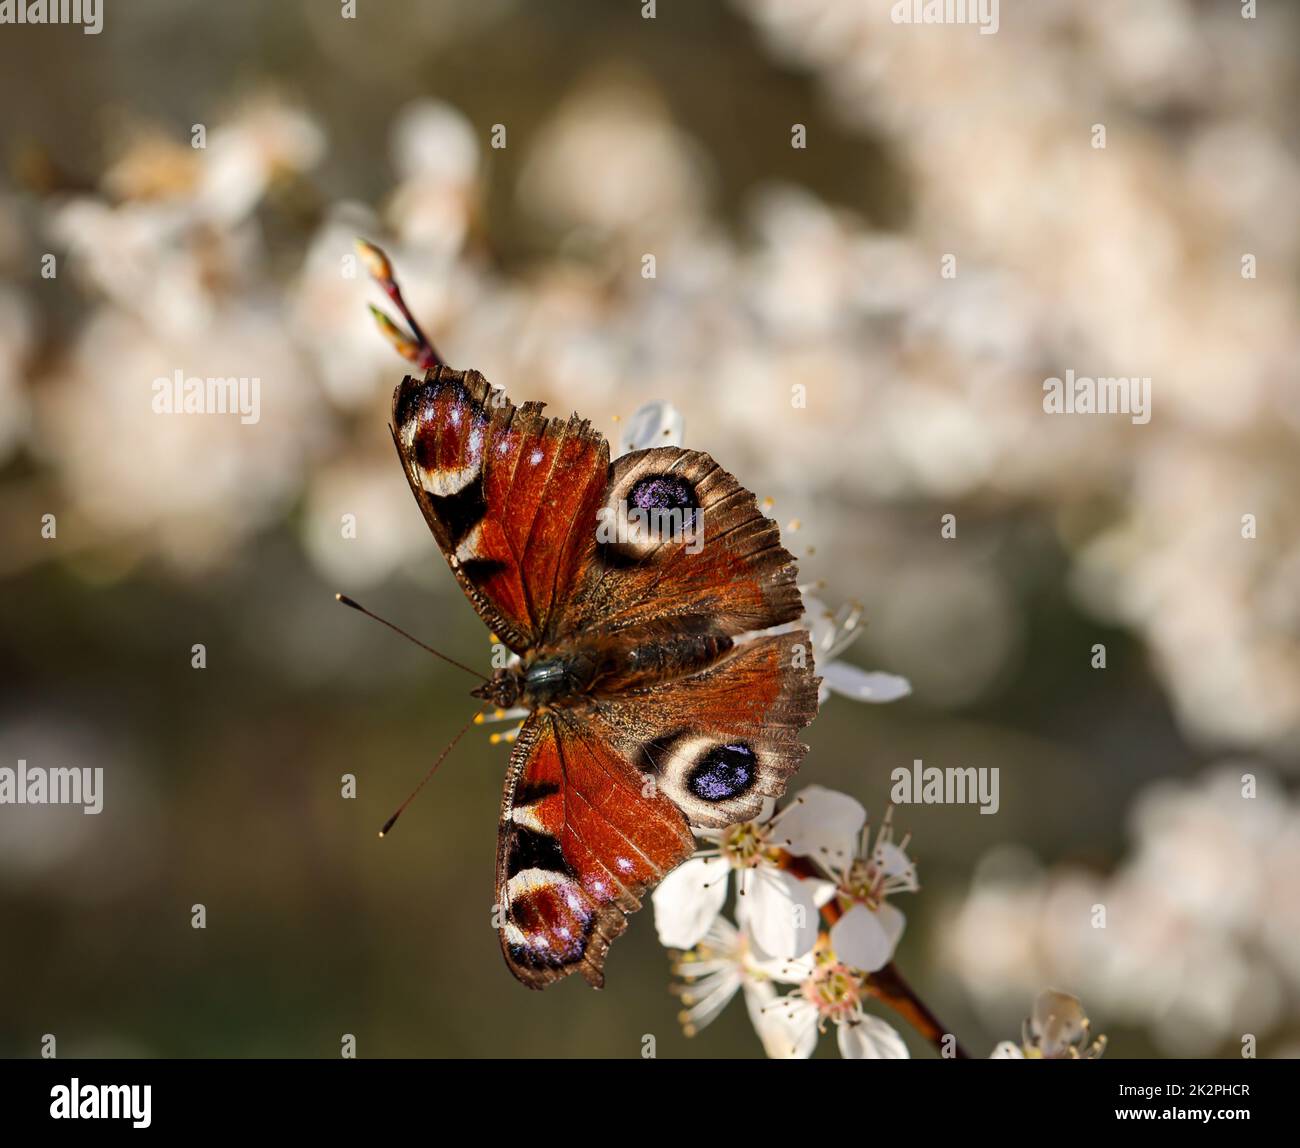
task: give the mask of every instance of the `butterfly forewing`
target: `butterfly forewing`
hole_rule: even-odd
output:
[[[699,624],[712,631],[733,636],[794,621],[803,613],[793,557],[780,544],[778,525],[760,513],[753,495],[706,453],[671,446],[635,452],[616,459],[596,515],[605,526],[604,536],[634,534],[633,541],[597,544],[595,561],[585,568],[587,577],[564,607],[564,618],[570,633],[591,627],[615,631],[669,620],[684,626]],[[623,525],[636,515],[678,509],[681,529],[653,533],[644,542]]]
[[[561,602],[578,582],[595,540],[591,532],[579,528],[588,520],[593,522],[608,479],[608,444],[584,419],[545,419],[537,402],[515,408],[476,371],[454,372],[441,367],[422,380],[407,377],[393,395],[394,439],[412,490],[450,566],[487,625],[517,653],[537,645]]]

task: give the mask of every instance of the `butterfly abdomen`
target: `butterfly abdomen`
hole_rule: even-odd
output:
[[[727,635],[710,633],[704,634],[690,632],[642,638],[631,637],[611,645],[602,661],[601,670],[593,685],[594,692],[611,694],[684,676],[713,663],[733,647],[733,640]]]

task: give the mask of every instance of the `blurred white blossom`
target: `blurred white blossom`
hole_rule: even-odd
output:
[[[1107,1041],[1105,1036],[1091,1038],[1091,1025],[1078,998],[1060,991],[1046,990],[1036,998],[1031,1016],[1024,1021],[1021,1042],[1002,1041],[998,1044],[990,1058],[995,1059],[1099,1059],[1104,1052]]]
[[[271,97],[253,100],[236,115],[213,128],[202,151],[202,171],[195,197],[195,210],[200,217],[219,226],[231,226],[247,216],[277,179],[310,171],[323,159],[327,143],[324,131],[311,115]]]
[[[322,429],[313,386],[276,325],[258,312],[228,309],[200,333],[165,334],[115,310],[101,309],[88,320],[68,361],[40,393],[41,452],[56,468],[67,501],[100,545],[154,549],[181,569],[195,569],[220,561],[281,517],[301,486],[307,455]],[[187,377],[257,377],[260,381],[260,420],[246,425],[237,414],[157,414],[153,408],[153,381],[171,380],[178,369]]]
[[[1248,1031],[1266,1036],[1281,1021],[1300,982],[1293,944],[1280,939],[1295,924],[1297,839],[1300,835],[1300,808],[1253,765],[1222,766],[1195,782],[1159,782],[1142,795],[1132,816],[1133,849],[1110,876],[1100,876],[1067,865],[1045,871],[1027,859],[983,869],[939,944],[943,959],[994,1023],[999,1023],[1013,1004],[1044,982],[1068,984],[1118,1022],[1149,1027],[1154,1040],[1170,1055],[1209,1055],[1221,1043]]]
[[[447,103],[424,99],[402,108],[391,129],[391,152],[400,183],[392,193],[386,212],[400,238],[415,247],[447,259],[455,258],[466,244],[478,208],[480,165],[479,144],[471,126],[462,114]]]
[[[30,405],[24,384],[24,370],[33,339],[30,310],[22,296],[14,291],[0,287],[0,463],[4,462],[26,438],[30,429]]]
[[[531,143],[518,192],[527,209],[554,226],[587,228],[604,237],[635,232],[643,237],[674,230],[680,217],[692,217],[700,211],[707,189],[706,163],[700,148],[674,126],[652,88],[614,79],[575,91]]]

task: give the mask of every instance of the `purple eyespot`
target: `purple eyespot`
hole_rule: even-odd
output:
[[[717,802],[737,797],[747,791],[753,784],[757,777],[756,758],[751,747],[743,743],[712,747],[691,771],[686,781],[687,789],[702,801]]]
[[[682,510],[682,524],[687,529],[693,522],[698,505],[694,491],[690,484],[681,478],[673,475],[662,475],[640,479],[634,484],[628,496],[628,507],[647,511],[660,510]]]

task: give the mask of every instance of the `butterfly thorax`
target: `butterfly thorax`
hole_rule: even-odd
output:
[[[642,632],[596,638],[525,652],[519,662],[496,670],[491,681],[473,691],[473,696],[489,700],[501,708],[521,706],[533,712],[575,705],[602,694],[622,693],[634,687],[658,683],[698,671],[727,653],[733,646],[732,638],[719,634]]]

